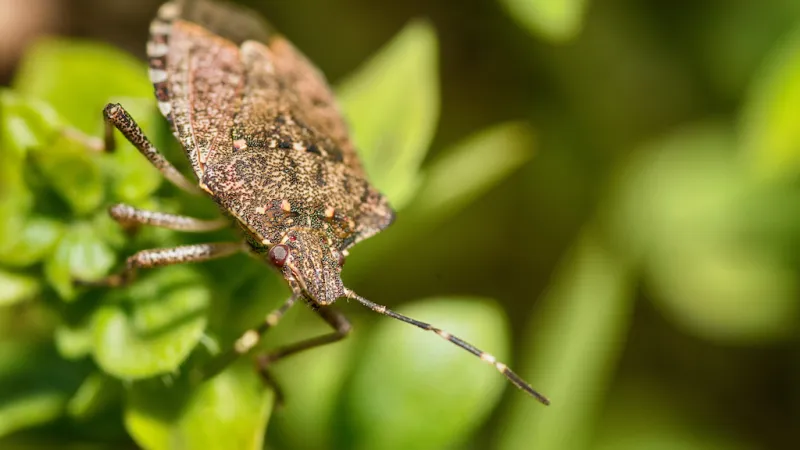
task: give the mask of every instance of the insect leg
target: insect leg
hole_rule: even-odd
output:
[[[277,403],[282,404],[284,397],[283,392],[278,383],[269,371],[269,367],[277,361],[291,355],[313,348],[336,342],[343,339],[350,333],[352,326],[344,315],[340,312],[330,307],[324,308],[316,308],[315,310],[335,331],[331,333],[319,336],[278,348],[269,352],[257,356],[256,361],[258,372],[267,385],[271,387],[275,393]]]
[[[546,397],[535,390],[519,376],[508,368],[504,363],[497,361],[495,357],[479,349],[444,330],[435,327],[430,324],[413,319],[390,310],[385,306],[377,304],[366,299],[347,289],[345,292],[347,297],[356,301],[376,312],[415,326],[424,330],[431,331],[444,339],[469,352],[478,357],[483,361],[492,365],[513,384],[520,389],[532,396],[545,405],[549,405],[550,401]]]
[[[267,314],[262,322],[256,327],[248,330],[241,335],[235,342],[232,348],[215,358],[206,368],[203,372],[203,378],[207,379],[216,375],[222,371],[240,356],[246,354],[256,346],[266,331],[275,326],[300,296],[296,292],[277,309]]]
[[[89,285],[110,286],[114,287],[127,284],[133,280],[138,269],[155,267],[193,262],[199,262],[226,257],[242,251],[244,246],[240,243],[208,243],[165,248],[144,250],[136,253],[127,259],[125,268],[121,272],[96,282],[89,282],[77,281],[78,284]]]
[[[229,221],[223,218],[212,220],[205,220],[155,211],[151,211],[139,209],[126,204],[117,204],[109,208],[109,215],[125,228],[130,230],[136,228],[140,225],[145,225],[158,227],[187,232],[205,232],[217,230],[229,225]]]
[[[282,347],[280,347],[258,357],[260,366],[264,369],[268,365],[293,354],[316,347],[336,342],[345,338],[350,332],[352,328],[351,324],[343,314],[337,310],[330,307],[322,307],[315,310],[325,322],[331,326],[335,331],[331,333],[315,337]]]
[[[139,151],[145,157],[174,185],[189,193],[198,194],[202,192],[195,183],[189,180],[182,174],[155,148],[129,113],[119,104],[110,103],[102,110],[105,121],[105,149],[112,152],[115,148],[114,128],[118,129]]]

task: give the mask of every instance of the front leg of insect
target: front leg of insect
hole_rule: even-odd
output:
[[[128,258],[124,270],[99,281],[91,282],[76,280],[76,284],[98,286],[122,286],[132,281],[139,269],[186,263],[207,261],[226,257],[242,251],[244,247],[239,243],[208,243],[166,248],[143,250]],[[120,104],[108,104],[103,111],[106,126],[104,143],[105,151],[109,152],[115,150],[114,129],[118,129],[134,147],[158,169],[168,180],[181,189],[192,194],[203,193],[199,188],[182,174],[154,147],[143,131],[125,109]],[[230,223],[225,219],[207,220],[165,213],[137,209],[128,205],[118,204],[108,209],[111,217],[126,228],[133,229],[141,225],[148,225],[181,231],[196,232],[212,231],[226,226]]]
[[[75,280],[77,285],[110,286],[121,286],[127,284],[133,280],[138,269],[194,262],[199,262],[226,257],[242,251],[244,247],[239,243],[208,243],[166,248],[143,250],[128,258],[122,272],[110,276],[100,281],[90,282]],[[120,104],[109,104],[102,112],[106,123],[105,150],[109,152],[115,150],[114,129],[118,129],[165,177],[182,190],[195,194],[203,192],[185,177],[155,148],[135,121]],[[137,209],[128,205],[119,204],[108,209],[111,217],[126,228],[134,229],[140,225],[148,225],[182,231],[195,232],[213,231],[229,224],[226,219],[206,220],[171,214]]]
[[[138,151],[172,183],[184,191],[194,194],[201,194],[200,190],[195,183],[191,182],[172,165],[153,145],[129,113],[119,104],[108,104],[103,111],[103,116],[106,124],[104,141],[106,152],[115,150],[114,128],[118,129]]]

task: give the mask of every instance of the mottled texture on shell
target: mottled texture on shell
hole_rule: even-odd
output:
[[[169,120],[188,157],[201,187],[207,191],[225,212],[236,219],[253,251],[264,255],[273,244],[286,244],[291,252],[281,270],[288,282],[318,303],[326,305],[345,293],[339,277],[344,250],[387,227],[395,217],[386,199],[367,180],[341,114],[324,76],[290,43],[244,9],[202,0],[184,0],[164,4],[152,24],[148,52],[151,77],[162,114]]]

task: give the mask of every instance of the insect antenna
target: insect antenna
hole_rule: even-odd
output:
[[[524,391],[545,405],[550,405],[550,400],[538,392],[518,375],[510,369],[504,363],[497,361],[495,357],[481,350],[444,330],[437,328],[432,325],[403,315],[395,312],[382,305],[377,304],[366,299],[360,296],[351,290],[346,289],[345,294],[347,298],[353,299],[365,306],[376,312],[415,326],[424,330],[432,331],[444,339],[478,357],[483,361],[492,365],[512,383],[518,388]]]

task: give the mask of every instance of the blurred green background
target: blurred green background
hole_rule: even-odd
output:
[[[288,289],[267,267],[244,256],[200,265],[152,270],[126,290],[73,289],[70,278],[97,279],[118,269],[126,256],[144,248],[236,238],[231,231],[199,236],[146,228],[130,239],[104,212],[114,202],[211,218],[215,207],[176,191],[127,143],[112,155],[99,155],[60,132],[67,127],[100,137],[102,106],[119,100],[170,159],[185,169],[186,162],[157,112],[143,59],[148,25],[160,1],[0,0],[0,253],[0,448],[529,449],[789,449],[800,441],[798,310],[800,303],[800,3],[794,0],[637,2],[629,0],[488,0],[376,2],[364,0],[246,1],[284,33],[326,73],[338,94],[371,178],[400,211],[395,225],[355,247],[343,271],[346,284],[366,297],[453,332],[503,360],[554,401],[546,408],[509,385],[495,370],[438,338],[342,301],[338,305],[355,323],[352,339],[280,362],[274,369],[288,396],[279,408],[245,359],[208,383],[198,383],[191,374],[288,295]],[[268,348],[325,330],[304,307],[296,307],[262,345]]]

